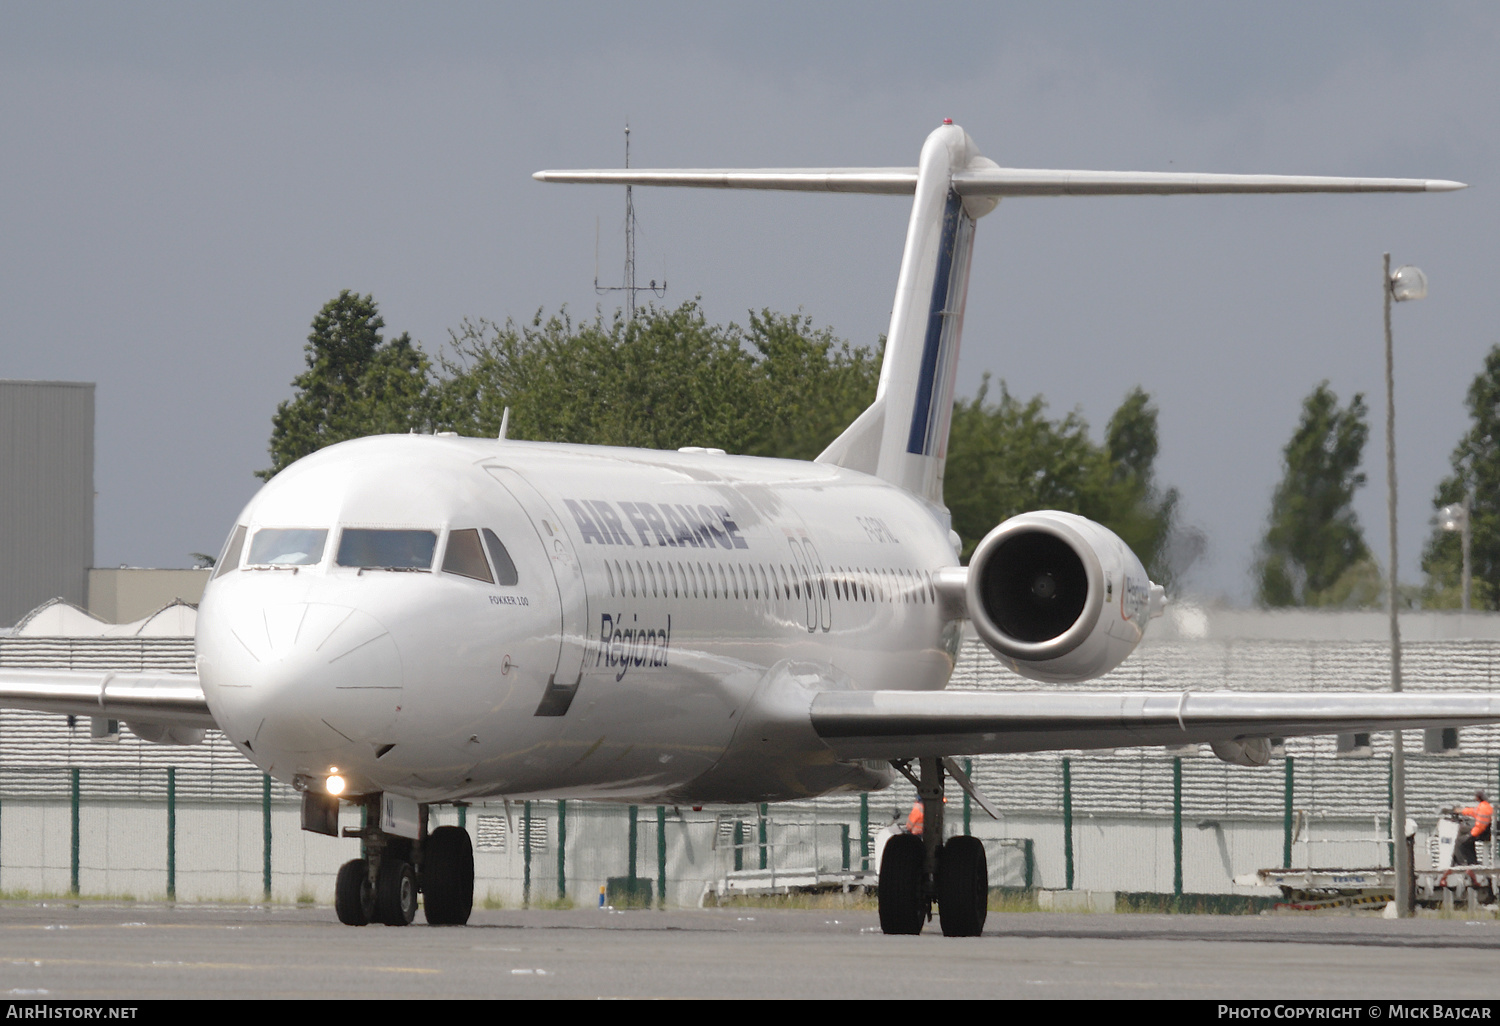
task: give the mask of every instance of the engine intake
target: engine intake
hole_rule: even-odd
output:
[[[969,563],[966,586],[968,614],[982,640],[1020,674],[1052,683],[1088,680],[1110,671],[1128,656],[1143,635],[1146,620],[1158,614],[1163,603],[1161,588],[1149,581],[1138,559],[1112,531],[1083,517],[1056,511],[1044,511],[1016,516],[997,527],[980,542]]]
[[[993,570],[981,577],[981,596],[983,608],[1003,636],[1023,645],[1037,645],[1057,640],[1079,621],[1088,603],[1091,576],[1098,577],[1097,559],[1090,567],[1066,541],[1052,533],[1031,527],[1002,538],[989,562]]]

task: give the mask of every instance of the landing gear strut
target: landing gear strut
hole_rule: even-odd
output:
[[[430,925],[465,925],[472,909],[474,869],[472,845],[467,831],[457,826],[443,826],[427,834],[427,807],[421,807],[419,837],[415,840],[388,833],[380,828],[380,794],[365,796],[366,826],[344,834],[362,839],[365,857],[344,863],[336,879],[335,910],[341,923],[361,927],[374,922],[397,927],[411,924],[416,916],[419,892],[425,896],[426,919]]]
[[[879,877],[879,914],[883,933],[919,935],[935,901],[944,936],[980,936],[987,914],[988,884],[987,858],[982,843],[974,837],[960,836],[943,841],[943,766],[938,758],[919,759],[920,779],[913,776],[903,763],[896,766],[916,784],[923,804],[923,835],[899,834],[888,841],[882,855]]]

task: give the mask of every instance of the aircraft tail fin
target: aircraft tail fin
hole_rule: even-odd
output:
[[[995,163],[979,155],[973,141],[961,128],[948,122],[929,135],[920,158],[912,208],[875,402],[883,411],[876,475],[926,498],[937,506],[943,506],[943,476],[976,220],[996,207],[998,199],[991,196],[962,197],[953,187],[954,173],[993,169]]]

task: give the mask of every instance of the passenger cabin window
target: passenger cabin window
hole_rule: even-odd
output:
[[[251,542],[248,565],[273,566],[302,566],[315,565],[321,562],[328,533],[326,529],[279,529],[263,528],[256,531]]]
[[[485,558],[478,529],[450,530],[442,568],[444,572],[458,575],[493,584],[493,577]]]
[[[485,528],[483,534],[496,575],[495,583],[502,586],[515,586],[518,582],[518,574],[514,563],[504,545],[491,529]]]
[[[390,530],[345,528],[341,535],[336,561],[338,566],[399,571],[431,571],[438,532],[430,530]]]
[[[234,529],[216,566],[214,577],[219,577],[238,568],[242,554],[247,532],[247,528],[243,525],[237,525]]]

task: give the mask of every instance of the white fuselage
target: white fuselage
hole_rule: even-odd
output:
[[[666,452],[413,435],[373,437],[330,447],[289,467],[252,499],[200,608],[199,676],[214,719],[247,757],[279,780],[317,785],[333,771],[348,779],[351,793],[390,791],[428,802],[491,796],[583,796],[679,802],[775,800],[888,783],[889,766],[835,762],[813,737],[758,729],[798,689],[938,689],[946,685],[957,651],[960,625],[940,607],[932,573],[957,563],[945,515],[910,493],[868,475],[827,465],[696,452]],[[435,539],[428,568],[383,569],[361,566],[341,538],[349,531]],[[443,570],[485,528],[501,542],[514,566],[514,584],[505,584],[490,551],[488,581]],[[326,532],[320,552],[258,565],[252,557],[257,531]]]

